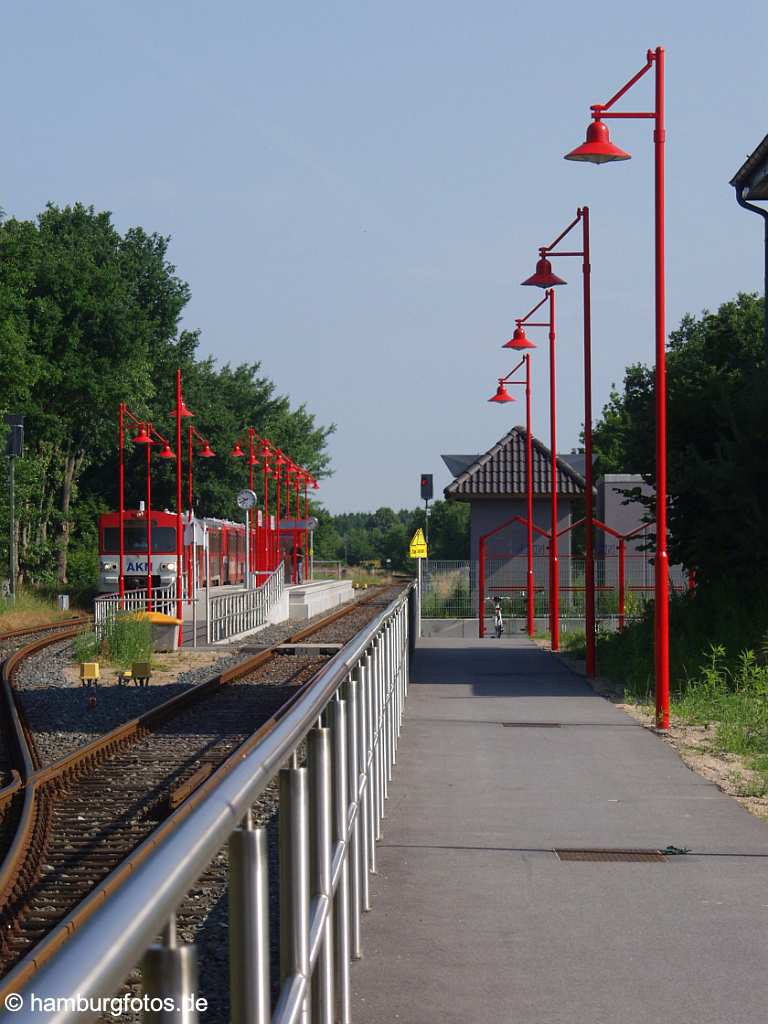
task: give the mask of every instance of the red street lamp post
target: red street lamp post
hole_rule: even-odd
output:
[[[583,296],[584,393],[585,500],[585,603],[586,675],[593,678],[596,670],[596,659],[595,654],[596,626],[594,554],[594,515],[592,447],[591,331],[591,277],[590,254],[589,211],[587,206],[577,209],[576,217],[557,237],[549,246],[541,247],[535,273],[521,284],[528,286],[536,286],[547,289],[568,283],[553,273],[548,257],[557,256],[573,256],[582,258]],[[582,229],[582,250],[557,252],[556,247],[580,222]]]
[[[182,392],[181,370],[177,367],[176,382],[176,398],[175,407],[170,416],[176,419],[176,450],[178,454],[176,479],[177,501],[177,548],[176,552],[177,570],[176,617],[180,621],[178,639],[180,647],[183,643],[183,626],[181,622],[183,614],[183,549],[182,488],[183,475],[182,442],[182,427],[181,422],[183,417],[189,417],[193,415],[184,402]]]
[[[523,317],[516,320],[517,325],[513,337],[505,347],[521,350],[535,347],[526,336],[522,325],[548,327],[550,394],[551,500],[550,565],[550,618],[551,650],[559,651],[559,571],[558,548],[558,513],[557,492],[558,486],[556,411],[556,354],[555,297],[554,288],[548,288],[543,299]],[[536,322],[529,319],[547,302],[549,307],[549,320]]]
[[[154,443],[153,434],[163,445],[158,457],[165,458],[175,458],[175,454],[170,448],[168,441],[148,422],[139,420],[130,410],[124,402],[120,404],[120,493],[119,497],[120,509],[119,553],[120,567],[118,592],[120,596],[124,596],[124,577],[123,572],[124,552],[124,462],[123,453],[124,431],[124,419],[126,415],[138,429],[133,438],[134,443],[144,445],[146,449],[146,510],[147,578],[147,609],[152,610],[152,562],[151,483],[151,448]]]
[[[606,118],[629,119],[650,119],[654,120],[655,242],[655,353],[656,375],[656,524],[655,583],[655,653],[656,727],[665,730],[669,728],[669,572],[667,542],[666,400],[665,263],[665,205],[664,182],[665,123],[664,112],[664,48],[658,47],[647,51],[646,63],[627,83],[604,104],[591,105],[592,121],[588,127],[586,142],[569,153],[564,158],[575,161],[601,163],[629,159],[630,155],[610,141]],[[651,69],[655,68],[655,102],[653,111],[629,112],[610,112],[613,105]]]
[[[505,403],[515,400],[506,390],[506,383],[525,386],[526,414],[526,459],[527,537],[527,628],[529,637],[533,638],[534,632],[535,598],[533,560],[533,505],[532,460],[531,405],[530,399],[531,391],[531,373],[530,354],[526,352],[520,361],[505,377],[499,378],[496,394],[490,398],[488,402]],[[523,381],[511,381],[511,378],[521,366],[525,366],[525,377]],[[511,341],[502,347],[515,348]]]
[[[272,535],[269,526],[269,480],[271,473],[269,462],[272,450],[271,445],[266,439],[262,439],[261,447],[263,492],[264,496],[264,569],[270,571],[273,567],[270,546]]]
[[[129,408],[125,402],[120,402],[118,420],[119,436],[119,557],[118,596],[123,599],[125,591],[124,569],[125,549],[124,525],[125,513],[125,468],[124,464],[125,422],[126,418],[136,430],[133,438],[134,443],[146,445],[146,464],[147,478],[146,482],[148,581],[148,601],[151,608],[152,583],[151,576],[151,479],[150,475],[151,467],[150,456],[153,434],[162,442],[164,446],[158,454],[162,458],[175,458],[175,454],[171,449],[166,439],[155,430],[151,423],[140,420]]]
[[[194,441],[197,440],[200,444],[198,455],[202,458],[213,458],[216,454],[212,449],[208,440],[201,435],[190,422],[188,428],[188,520],[191,525],[193,516],[193,471]],[[195,556],[193,546],[189,545],[187,553],[188,605],[191,605],[195,597],[193,593],[193,572],[192,561]]]

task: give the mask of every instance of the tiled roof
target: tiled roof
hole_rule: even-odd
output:
[[[446,498],[457,500],[469,500],[473,498],[492,497],[522,496],[526,494],[526,432],[524,428],[516,426],[486,453],[477,457],[444,491]],[[538,496],[551,494],[551,461],[550,450],[534,436],[532,440],[533,458],[533,493]],[[576,496],[583,494],[585,486],[585,478],[558,455],[557,460],[557,486],[559,495]]]

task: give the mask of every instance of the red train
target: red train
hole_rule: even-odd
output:
[[[149,519],[143,510],[126,510],[124,517],[124,549],[123,570],[125,590],[146,588],[150,572],[153,589],[167,587],[177,579],[177,516],[173,513],[152,510]],[[206,585],[205,541],[207,537],[210,585],[241,584],[245,581],[246,565],[245,525],[214,518],[189,518],[185,515],[183,519],[183,573],[189,578],[195,557],[197,585]],[[120,516],[118,511],[99,515],[99,591],[106,593],[119,591]],[[251,569],[255,572],[270,572],[277,564],[277,547],[274,517],[270,516],[266,528],[262,520],[262,513],[258,511],[251,532]],[[151,537],[151,554],[148,554],[148,537]]]

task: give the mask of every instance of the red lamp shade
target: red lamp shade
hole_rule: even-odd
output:
[[[587,130],[585,143],[565,155],[565,159],[574,161],[589,162],[597,164],[630,159],[631,155],[613,144],[610,140],[608,126],[602,121],[598,119],[591,122]]]
[[[182,418],[187,417],[191,417],[194,415],[188,408],[185,403],[183,397],[180,404],[180,415]],[[172,418],[176,418],[177,412],[176,408],[174,408],[169,415]]]
[[[537,262],[535,273],[521,283],[522,285],[539,287],[544,289],[567,284],[565,280],[553,273],[551,263],[546,257],[542,255]]]
[[[319,483],[315,480],[312,481],[313,488],[314,490],[318,490],[321,488],[320,487]]]
[[[502,347],[517,350],[533,349],[537,346],[528,339],[522,326],[518,324],[511,339],[505,343]]]
[[[200,457],[207,458],[215,457],[215,452],[211,448],[209,442],[205,441],[202,446],[199,452]]]
[[[250,455],[249,464],[258,467],[260,464],[257,454]]]
[[[505,383],[503,379],[499,379],[496,394],[487,400],[490,402],[503,403],[511,402],[515,400],[507,391]]]
[[[175,454],[174,452],[166,442],[161,450],[157,453],[159,458],[168,459],[175,459]]]
[[[235,458],[240,458],[246,456],[242,449],[240,445],[236,442],[233,447],[230,453],[230,457]]]
[[[134,443],[141,444],[152,444],[153,442],[147,431],[145,424],[141,424],[137,432],[133,438]]]

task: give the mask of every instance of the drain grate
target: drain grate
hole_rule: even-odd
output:
[[[500,722],[501,726],[505,728],[561,728],[561,723],[543,722]]]
[[[652,863],[666,863],[667,859],[662,852],[655,850],[625,849],[555,849],[554,852],[560,861],[603,862],[629,862]]]

